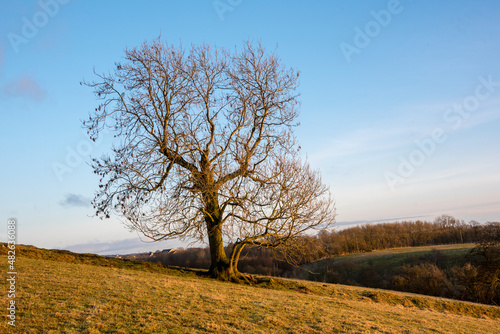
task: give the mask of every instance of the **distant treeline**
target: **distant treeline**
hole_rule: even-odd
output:
[[[450,216],[445,215],[436,218],[434,222],[420,221],[410,221],[357,226],[338,231],[331,232],[321,231],[317,237],[318,242],[321,246],[321,250],[327,257],[355,253],[366,252],[391,248],[424,246],[447,244],[473,243],[500,240],[500,222],[491,222],[484,224],[474,221],[468,223]]]
[[[354,253],[359,253],[392,248],[464,243],[476,243],[500,240],[500,222],[490,222],[483,224],[473,221],[467,223],[453,217],[444,215],[437,218],[433,222],[423,221],[410,221],[376,224],[368,224],[335,231],[322,231],[316,236],[304,237],[296,242],[298,250],[287,257],[293,257],[294,264],[303,265],[325,258]],[[301,271],[286,262],[281,253],[269,249],[247,248],[243,253],[238,265],[239,271],[249,273],[278,276],[293,277]],[[190,248],[188,249],[181,249],[174,252],[159,252],[138,257],[144,260],[161,263],[165,265],[196,268],[209,268],[210,264],[209,248]]]

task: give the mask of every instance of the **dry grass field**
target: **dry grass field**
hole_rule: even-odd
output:
[[[430,255],[437,250],[442,256],[446,258],[449,266],[460,264],[460,260],[464,259],[477,244],[472,243],[466,244],[453,244],[396,248],[360,253],[343,255],[330,258],[324,259],[305,265],[304,268],[313,272],[323,272],[327,266],[331,265],[329,261],[333,260],[337,264],[348,261],[363,266],[369,265],[383,272],[392,272],[398,267],[412,262],[411,260],[417,258]]]
[[[371,252],[367,252],[354,254],[349,254],[336,257],[336,259],[340,260],[367,261],[371,260],[373,261],[385,257],[391,256],[395,258],[399,256],[412,256],[426,254],[434,250],[446,253],[457,253],[461,255],[468,253],[471,249],[475,247],[476,243],[469,243],[465,244],[456,244],[434,245],[429,246],[407,247],[395,248],[380,250],[375,250]]]
[[[18,305],[15,331],[8,325],[5,306],[0,327],[0,333],[233,333],[500,333],[500,308],[489,306],[396,292],[319,283],[263,278],[259,284],[253,286],[216,281],[201,276],[195,272],[165,268],[158,265],[92,256],[42,250],[32,247],[18,246],[16,262],[17,272],[16,301]],[[2,271],[7,272],[5,245],[1,245],[0,260]],[[6,282],[2,279],[1,305],[7,306]]]

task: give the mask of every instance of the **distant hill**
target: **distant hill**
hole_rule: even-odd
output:
[[[403,291],[497,305],[500,300],[500,248],[498,244],[493,242],[484,244],[455,244],[398,248],[326,258],[303,266],[305,270],[302,278],[310,280],[325,282]]]
[[[448,265],[452,265],[464,261],[462,260],[477,244],[470,243],[466,244],[459,244],[439,245],[412,247],[406,247],[378,250],[370,252],[358,253],[343,255],[324,259],[305,265],[303,268],[314,271],[324,268],[333,262],[338,264],[348,262],[354,262],[360,265],[375,264],[388,268],[392,268],[410,263],[423,257],[428,257],[434,253],[439,252],[447,259]]]
[[[0,333],[35,333],[195,333],[218,332],[285,333],[365,332],[404,333],[429,332],[452,333],[498,333],[500,321],[500,308],[496,307],[405,293],[321,283],[261,277],[253,286],[216,281],[203,276],[204,272],[167,268],[156,264],[56,250],[45,250],[30,246],[18,245],[16,249],[17,291],[16,328],[13,332],[5,320],[0,323]],[[4,243],[0,245],[0,262],[7,263],[7,250]],[[0,297],[3,306],[8,302],[5,294]],[[2,280],[4,291],[6,282]]]

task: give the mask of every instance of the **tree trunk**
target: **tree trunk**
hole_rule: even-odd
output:
[[[236,277],[241,276],[237,268],[237,266],[241,252],[245,246],[245,244],[234,244],[232,252],[230,262],[230,270]]]
[[[210,277],[216,278],[222,280],[229,280],[233,279],[233,274],[230,269],[230,263],[226,255],[224,248],[222,234],[222,223],[214,223],[212,224],[207,224],[208,230],[208,235],[210,251],[211,259],[211,265],[209,271]]]
[[[204,194],[206,204],[205,207],[205,219],[207,230],[211,259],[211,265],[209,271],[210,277],[216,278],[222,280],[230,280],[235,277],[230,269],[230,262],[227,257],[224,248],[222,233],[222,213],[219,206],[218,199],[218,195],[216,191],[208,192]]]

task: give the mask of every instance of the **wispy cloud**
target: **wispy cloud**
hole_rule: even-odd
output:
[[[404,182],[404,186],[408,188],[424,186],[429,186],[434,187],[439,183],[445,182],[449,185],[451,181],[457,184],[468,182],[475,184],[496,182],[500,181],[497,171],[497,168],[499,160],[495,157],[478,162],[470,161],[461,164],[450,163],[450,166],[438,166],[427,172],[413,177]]]
[[[500,99],[496,97],[499,93],[494,91],[491,96],[482,100],[478,100],[477,108],[475,108],[471,111],[464,106],[464,99],[447,100],[432,104],[419,104],[405,107],[404,118],[408,121],[412,122],[414,126],[418,126],[421,130],[426,129],[430,131],[437,127],[444,129],[448,132],[460,130],[482,125],[500,117]],[[475,97],[472,94],[465,97]],[[456,122],[459,117],[461,122]],[[423,135],[428,135],[428,133],[423,133]]]
[[[391,154],[405,148],[413,148],[416,140],[432,137],[433,132],[437,129],[441,129],[446,135],[468,129],[485,125],[500,118],[500,98],[491,98],[482,102],[479,109],[471,113],[465,118],[460,121],[460,125],[456,130],[452,126],[457,124],[447,121],[445,117],[446,111],[453,107],[453,101],[445,101],[433,104],[427,104],[411,105],[403,107],[400,112],[389,118],[365,124],[352,131],[341,134],[337,134],[333,137],[327,135],[323,144],[316,145],[315,149],[307,156],[311,162],[320,163],[324,161],[343,160],[348,157],[365,157],[371,153],[379,155],[384,153]]]
[[[485,102],[484,107],[474,113],[470,113],[469,117],[463,120],[458,130],[471,128],[483,125],[484,124],[488,124],[499,119],[500,117],[500,99],[492,99]]]
[[[68,194],[60,203],[61,206],[68,207],[90,207],[91,205],[91,199],[88,198],[82,195],[72,194]]]
[[[31,76],[22,76],[12,80],[3,87],[3,90],[6,95],[12,97],[16,97],[27,98],[32,100],[38,102],[42,101],[47,95],[47,91],[40,86]]]
[[[358,156],[365,156],[369,153],[378,153],[390,151],[411,143],[411,138],[404,138],[416,129],[407,127],[403,125],[399,126],[390,126],[388,125],[374,124],[360,129],[358,129],[353,132],[328,140],[309,155],[309,160],[313,162],[319,162],[325,160],[330,160],[343,159],[347,157]]]

